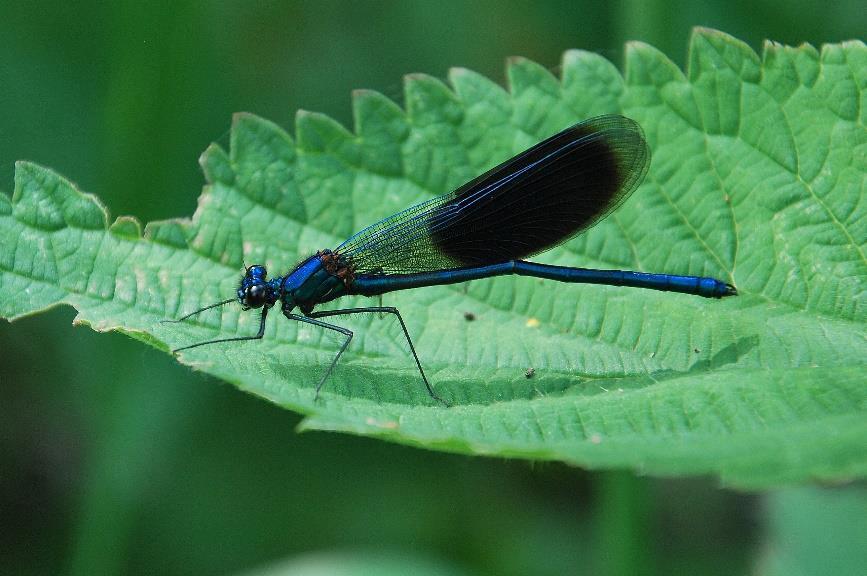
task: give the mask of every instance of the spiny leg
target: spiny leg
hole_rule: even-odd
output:
[[[180,351],[189,349],[209,344],[238,341],[255,340],[262,339],[264,335],[268,308],[266,307],[262,309],[259,331],[255,336],[249,336],[226,338],[201,342],[175,349],[171,352],[175,354]]]
[[[446,406],[450,405],[439,397],[433,390],[425,374],[403,319],[398,309],[391,307],[386,307],[378,306],[376,307],[370,307],[343,309],[338,310],[314,312],[309,315],[309,318],[318,318],[331,316],[346,315],[361,313],[387,313],[394,314],[398,319],[413,356],[416,362],[418,369],[430,396],[434,399]]]
[[[303,322],[339,332],[345,335],[346,339],[316,387],[314,401],[318,399],[320,391],[326,380],[334,368],[340,357],[349,344],[353,336],[353,332],[345,328],[339,326],[316,320],[312,318],[290,313],[284,312],[286,318]]]

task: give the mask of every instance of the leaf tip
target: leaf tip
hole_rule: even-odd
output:
[[[137,240],[141,238],[142,234],[142,227],[140,222],[135,217],[129,216],[120,216],[109,226],[109,231],[114,235],[118,237]]]
[[[244,111],[240,111],[232,114],[232,126],[233,126],[257,119],[258,119],[258,116],[252,113]]]
[[[235,173],[232,167],[230,158],[222,147],[215,143],[211,143],[199,157],[199,162],[208,183],[220,182],[229,185],[233,184],[235,177]]]
[[[649,44],[641,41],[630,41],[625,44],[625,61],[624,72],[625,84],[633,86],[643,85],[658,87],[673,82],[683,83],[686,79],[681,68],[670,59],[661,51]]]
[[[449,79],[464,77],[466,76],[476,74],[468,68],[462,67],[451,67],[448,71],[447,75]]]
[[[408,118],[416,122],[425,124],[434,120],[439,122],[444,121],[454,124],[459,123],[463,117],[463,110],[456,95],[444,82],[430,75],[421,73],[412,73],[404,76],[404,86],[405,102]]]
[[[93,230],[104,230],[108,227],[109,212],[97,196],[80,191],[74,183],[52,170],[28,161],[17,161],[15,165],[15,185],[12,198],[12,204],[19,219],[37,227],[49,230],[58,230],[68,226]]]
[[[312,151],[323,151],[337,148],[343,142],[353,139],[354,135],[343,125],[326,114],[299,109],[295,118],[297,143],[300,148]]]
[[[170,220],[153,221],[146,224],[143,236],[144,238],[153,242],[180,249],[188,249],[187,231],[190,225],[189,220],[183,219],[168,219]]]
[[[557,79],[549,69],[534,61],[524,57],[513,56],[508,58],[506,72],[510,87],[520,89],[522,86],[530,81],[537,83],[544,83],[557,82]]]
[[[381,93],[374,90],[365,89],[353,91],[352,96],[353,120],[355,134],[364,139],[365,143],[372,147],[392,145],[397,142],[403,142],[410,132],[405,112],[396,103]],[[377,162],[382,150],[367,159],[371,162]]]

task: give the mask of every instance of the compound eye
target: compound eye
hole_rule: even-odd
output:
[[[249,287],[246,289],[245,300],[246,305],[255,308],[261,307],[265,302],[266,291],[265,286],[257,284]]]

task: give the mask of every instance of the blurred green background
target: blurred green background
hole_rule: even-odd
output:
[[[602,574],[861,574],[867,562],[867,493],[862,485],[790,488],[759,495],[720,490],[713,479],[655,480],[620,472],[589,472],[558,465],[451,456],[342,435],[294,433],[300,418],[180,366],[170,357],[119,335],[71,327],[74,311],[66,308],[0,327],[0,574],[233,574],[268,570],[273,574]],[[505,57],[519,54],[553,68],[566,48],[594,50],[621,65],[624,41],[636,39],[652,43],[683,65],[691,26],[711,26],[735,35],[759,50],[765,37],[789,44],[834,42],[863,36],[867,22],[862,1],[508,2],[196,2],[155,0],[151,2],[0,2],[0,188],[11,194],[14,160],[25,159],[53,167],[105,201],[114,214],[131,214],[144,221],[192,214],[204,179],[195,160],[212,140],[225,146],[232,112],[251,111],[291,129],[298,108],[325,112],[351,127],[350,90],[370,87],[400,100],[402,74],[420,71],[444,78],[450,66],[465,66],[502,82]]]

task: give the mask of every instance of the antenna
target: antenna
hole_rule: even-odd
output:
[[[234,297],[230,299],[206,306],[183,316],[177,319],[173,320],[162,320],[161,323],[176,323],[181,322],[186,319],[190,317],[200,313],[206,310],[221,306],[235,301]]]

